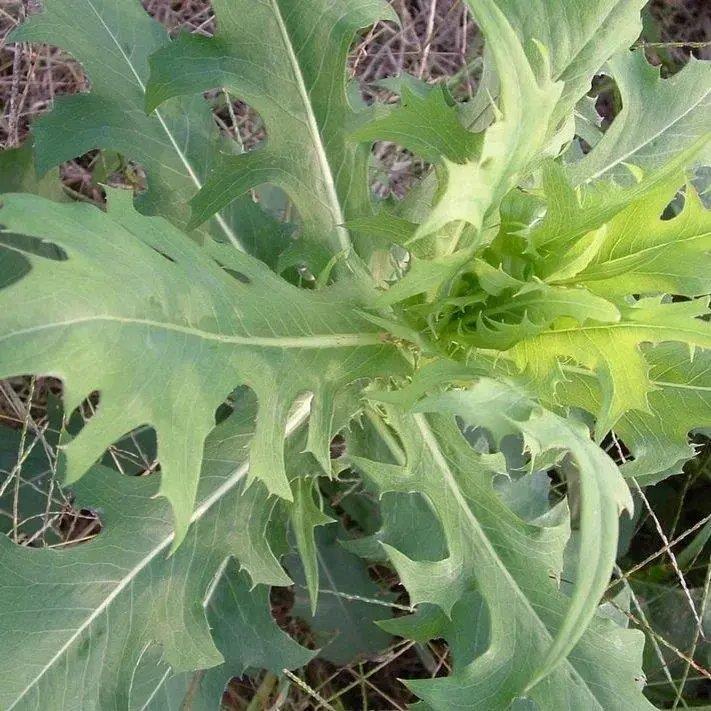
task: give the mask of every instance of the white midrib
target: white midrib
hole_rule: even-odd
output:
[[[229,557],[224,559],[216,571],[211,582],[206,591],[203,600],[203,608],[207,609],[211,601],[216,589],[224,574],[230,561]],[[138,711],[145,711],[149,706],[160,690],[169,678],[173,670],[169,667],[159,680],[151,693]],[[134,670],[134,676],[140,662],[140,658]],[[144,651],[150,646],[150,642],[145,648]],[[199,670],[194,674],[200,674]],[[133,688],[133,680],[131,686]]]
[[[199,191],[202,187],[202,183],[186,156],[181,149],[158,109],[154,109],[154,113],[190,178]],[[86,1],[120,53],[144,94],[146,93],[146,86],[137,72],[130,58],[126,53],[115,35],[106,23],[94,5],[91,0]],[[246,251],[239,239],[220,214],[214,215],[218,224],[235,248],[243,252]]]
[[[320,349],[380,345],[382,341],[378,333],[369,332],[359,333],[336,333],[306,336],[232,336],[198,329],[183,325],[144,319],[103,315],[85,317],[44,324],[4,334],[0,338],[0,342],[17,337],[57,328],[63,328],[80,324],[96,322],[113,322],[128,325],[144,326],[183,334],[206,340],[240,346],[287,349]]]
[[[669,382],[661,380],[652,380],[653,384],[660,387],[688,390],[696,392],[707,392],[711,393],[711,386],[696,385],[684,383]]]
[[[472,527],[486,548],[491,559],[521,600],[532,617],[553,644],[553,637],[545,624],[540,618],[523,591],[499,557],[489,539],[472,513],[441,450],[436,438],[423,414],[416,414],[414,417],[423,440],[433,457],[442,475],[446,485]],[[594,699],[594,695],[567,657],[560,663],[565,664],[571,674],[590,692],[590,696]]]
[[[7,709],[11,711],[36,685],[44,676],[82,636],[98,617],[104,613],[116,599],[159,554],[168,549],[175,535],[171,532],[150,551],[126,574],[111,592],[74,632]],[[225,482],[200,503],[191,516],[190,525],[199,520],[246,476],[249,464],[245,462],[228,477]],[[310,410],[310,399],[304,399],[292,414],[287,422],[285,429],[285,437],[289,436],[307,420]],[[212,594],[215,585],[214,580],[206,595]]]
[[[150,705],[158,693],[170,676],[172,671],[169,667],[160,679],[152,692],[138,711],[145,711]]]
[[[711,386],[699,385],[695,385],[691,383],[681,383],[656,379],[651,379],[652,385],[664,388],[671,388],[705,392],[711,393]],[[580,375],[589,377],[593,375],[591,371],[584,368],[581,368],[568,365],[564,365],[563,369],[572,373],[576,373]]]
[[[345,219],[337,193],[332,172],[311,103],[308,90],[285,23],[281,13],[278,0],[270,0],[271,5],[291,64],[298,91],[302,101],[306,115],[308,128],[311,135],[316,155],[325,185],[331,213],[339,243],[342,250],[349,250],[351,245],[349,234],[344,225]]]

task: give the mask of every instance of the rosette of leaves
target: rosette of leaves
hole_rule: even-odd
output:
[[[619,515],[632,506],[624,475],[646,483],[674,473],[693,454],[688,433],[709,426],[708,308],[711,220],[689,179],[689,170],[708,156],[708,65],[698,62],[665,80],[628,48],[638,34],[641,0],[591,0],[570,13],[568,0],[466,0],[486,39],[485,80],[474,100],[458,105],[441,87],[410,88],[397,106],[358,106],[346,75],[347,54],[357,31],[394,14],[378,0],[272,0],[259,4],[214,0],[217,36],[168,38],[135,1],[48,0],[10,39],[58,44],[81,60],[91,79],[91,92],[63,100],[33,128],[38,173],[92,148],[115,151],[145,167],[148,189],[136,196],[109,190],[107,209],[53,202],[25,160],[7,159],[22,170],[0,208],[0,378],[31,373],[61,377],[67,414],[98,391],[97,413],[78,431],[62,433],[57,458],[64,485],[103,518],[98,540],[66,550],[33,550],[0,538],[0,639],[17,667],[0,682],[3,708],[216,708],[229,677],[266,669],[278,674],[303,665],[314,655],[279,630],[268,612],[268,587],[292,585],[282,560],[304,594],[296,606],[333,660],[375,651],[389,639],[361,599],[375,592],[356,554],[392,564],[416,608],[414,616],[381,622],[385,631],[422,641],[443,636],[452,648],[455,668],[448,679],[407,682],[430,708],[644,708],[641,639],[597,610],[614,566]],[[337,479],[347,469],[330,461],[329,443],[338,432],[345,436],[349,461],[382,499],[382,530],[340,546],[324,507],[319,478]],[[373,204],[367,182],[370,144],[391,140],[434,163],[432,171],[399,206]],[[249,102],[265,121],[266,141],[246,154],[222,142],[201,94],[213,88]],[[619,80],[624,110],[584,158],[574,149],[592,78],[602,71]],[[111,444],[141,425],[155,429],[160,474],[129,478],[97,462]],[[296,210],[299,234],[283,254],[285,227],[252,199],[264,184],[281,188]],[[296,253],[316,277],[314,289],[299,288],[273,269],[293,262]],[[620,470],[597,444],[613,429],[635,458]],[[541,477],[557,469],[576,504],[550,503]],[[579,545],[570,587],[558,584],[572,527]],[[229,395],[235,412],[216,426],[217,411]],[[424,530],[436,532],[427,546],[411,545]],[[5,476],[21,477],[15,462]]]

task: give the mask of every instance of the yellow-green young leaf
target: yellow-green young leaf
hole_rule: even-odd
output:
[[[433,211],[418,229],[419,236],[441,229],[449,220],[465,220],[480,228],[488,211],[496,210],[504,194],[527,176],[527,172],[546,154],[555,155],[560,146],[572,137],[573,107],[589,89],[592,78],[609,58],[622,47],[626,47],[638,36],[641,26],[639,15],[643,0],[603,0],[575,3],[574,10],[566,0],[505,0],[495,3],[484,0],[470,0],[469,6],[487,41],[484,77],[480,93],[462,112],[465,126],[480,126],[482,114],[491,113],[493,122],[486,132],[469,137],[457,125],[457,111],[448,108],[439,92],[432,92],[425,98],[414,96],[409,91],[403,98],[403,106],[357,132],[355,138],[392,140],[443,166],[440,172],[440,188]],[[464,168],[458,165],[474,153]],[[498,98],[498,107],[492,105],[492,96]]]
[[[544,218],[534,226],[527,238],[530,243],[529,251],[535,257],[537,277],[548,280],[561,279],[574,275],[592,260],[599,245],[605,235],[601,232],[590,234],[604,226],[618,214],[633,205],[643,205],[649,213],[653,209],[645,203],[650,202],[659,211],[656,217],[661,217],[664,207],[658,203],[666,195],[670,200],[676,192],[684,187],[687,169],[711,139],[711,132],[696,141],[688,148],[660,167],[648,173],[637,172],[638,180],[628,186],[621,187],[612,181],[600,180],[576,189],[571,183],[563,168],[550,160],[542,168],[542,189],[546,198],[547,208]],[[634,231],[634,225],[627,228]]]
[[[440,185],[431,211],[415,234],[420,237],[440,230],[452,221],[465,221],[480,230],[487,215],[496,211],[504,195],[523,178],[537,154],[543,150],[551,131],[550,122],[555,105],[561,94],[562,84],[553,83],[547,72],[537,76],[506,16],[493,0],[467,0],[477,24],[481,27],[499,72],[500,92],[496,119],[477,142],[471,141],[477,153],[465,162],[456,162],[445,154],[441,158]],[[427,131],[431,131],[430,122],[423,122],[410,128],[421,143],[425,138],[421,126],[427,125]],[[459,161],[466,155],[459,150],[455,155]],[[540,54],[545,56],[547,49],[539,45]],[[536,112],[530,113],[530,106],[536,106]]]
[[[662,219],[662,214],[677,192],[675,182],[660,185],[641,199],[636,200],[607,223],[599,234],[593,255],[581,271],[567,277],[563,283],[581,284],[598,294],[608,297],[623,297],[630,294],[665,293],[694,297],[711,292],[708,254],[711,249],[711,211],[705,208],[693,186],[687,185],[684,196],[684,206],[679,214],[670,219]],[[558,281],[553,275],[549,280]]]
[[[396,19],[382,0],[337,0],[273,0],[259,3],[229,0],[216,0],[213,4],[218,30],[214,39],[185,34],[152,56],[146,106],[152,111],[174,96],[199,94],[205,90],[222,86],[257,110],[265,123],[267,138],[263,146],[245,154],[227,159],[192,202],[194,224],[199,224],[254,186],[269,182],[283,188],[292,199],[303,222],[304,234],[335,252],[350,248],[350,240],[344,224],[349,217],[366,215],[370,212],[367,172],[368,150],[349,141],[348,136],[368,115],[353,110],[346,92],[346,57],[356,31],[381,19]]]
[[[539,391],[549,392],[552,399],[559,376],[559,361],[568,359],[585,367],[597,376],[601,391],[601,404],[597,416],[596,433],[601,438],[612,428],[623,414],[631,410],[650,412],[648,397],[653,387],[649,377],[649,367],[641,348],[641,344],[674,341],[684,344],[689,348],[711,348],[711,323],[701,319],[709,313],[708,298],[686,302],[670,303],[654,298],[647,298],[630,305],[620,305],[621,318],[616,323],[555,327],[515,345],[509,353],[523,373],[532,379]]]
[[[270,547],[280,505],[260,483],[246,487],[247,452],[254,429],[255,400],[250,396],[237,398],[237,411],[213,431],[205,445],[205,460],[188,539],[170,559],[166,555],[175,536],[169,505],[156,496],[161,474],[132,478],[97,464],[72,488],[79,506],[98,511],[103,529],[96,539],[82,546],[38,550],[20,546],[0,535],[0,635],[4,652],[17,662],[13,673],[0,675],[0,708],[9,709],[45,708],[60,711],[102,711],[108,708],[142,708],[177,684],[188,671],[216,667],[201,674],[200,694],[209,697],[211,707],[216,709],[228,678],[244,673],[245,667],[264,667],[276,672],[304,664],[314,655],[286,636],[271,618],[266,586],[291,584]],[[230,556],[236,557],[244,571],[238,574]],[[239,634],[233,634],[230,625],[239,625]],[[174,708],[180,708],[186,687]]]
[[[427,260],[422,260],[414,256],[410,256],[410,266],[407,274],[384,292],[376,301],[377,306],[386,306],[398,303],[412,296],[428,292],[436,293],[440,286],[449,279],[454,278],[464,265],[471,260],[471,253],[467,250],[461,250],[450,255],[440,256]]]
[[[509,435],[521,434],[535,464],[550,467],[566,454],[576,465],[584,486],[582,520],[586,550],[573,596],[569,600],[557,588],[555,576],[560,573],[569,527],[566,509],[558,507],[536,524],[524,522],[504,504],[492,486],[496,475],[506,471],[502,454],[478,454],[462,435],[452,415],[405,415],[389,406],[386,417],[404,447],[405,465],[386,464],[359,457],[353,461],[382,492],[421,492],[441,521],[448,555],[432,562],[410,558],[391,546],[386,549],[415,605],[435,604],[448,616],[459,619],[474,588],[484,597],[490,621],[488,646],[480,657],[459,666],[449,678],[407,683],[432,709],[467,708],[478,709],[507,708],[513,700],[524,695],[548,710],[568,705],[574,708],[651,708],[635,683],[641,659],[641,639],[594,616],[599,598],[608,581],[616,549],[617,517],[621,508],[631,506],[630,496],[613,463],[590,440],[584,428],[547,412],[510,387],[484,378],[472,388],[426,399],[417,410],[457,413],[467,422],[488,428],[496,442]],[[458,628],[459,644],[466,646],[465,636],[475,636],[475,630]]]
[[[592,322],[613,323],[620,320],[620,311],[616,305],[584,288],[551,286],[542,282],[520,283],[517,290],[499,297],[489,298],[472,316],[459,320],[450,328],[458,330],[453,336],[479,348],[502,350],[508,350],[516,344],[543,332],[558,320],[581,325]]]
[[[63,450],[68,482],[76,481],[110,444],[135,427],[148,424],[156,428],[162,472],[160,493],[169,498],[176,515],[176,546],[185,535],[192,514],[205,437],[214,426],[216,409],[238,384],[247,384],[256,392],[259,404],[255,436],[250,448],[250,480],[261,479],[271,493],[290,499],[292,494],[285,474],[283,438],[292,406],[302,393],[313,393],[313,426],[319,434],[308,446],[318,454],[327,449],[336,393],[358,378],[401,371],[404,363],[393,347],[381,341],[377,327],[356,312],[356,300],[348,285],[312,293],[295,288],[272,273],[262,263],[229,247],[213,245],[211,257],[163,219],[143,217],[135,212],[126,193],[111,193],[108,215],[90,205],[61,205],[28,195],[4,195],[2,211],[4,254],[19,255],[32,269],[16,281],[2,272],[16,264],[14,259],[0,261],[0,284],[11,283],[0,291],[0,378],[26,373],[48,373],[63,379],[65,408],[70,412],[95,390],[101,398],[97,413]],[[59,259],[41,255],[43,240],[60,249]]]
[[[471,289],[471,275],[464,270],[460,282],[454,284],[452,297],[441,299],[440,313],[446,315],[438,329],[439,337],[463,346],[504,351],[547,404],[564,403],[555,391],[565,376],[561,364],[584,366],[598,379],[600,399],[588,399],[587,408],[598,417],[597,432],[602,437],[624,414],[634,410],[651,415],[648,397],[653,389],[642,345],[674,340],[692,349],[710,347],[706,299],[674,303],[663,294],[697,297],[710,292],[711,216],[692,187],[686,188],[683,210],[673,219],[661,219],[665,209],[684,182],[683,166],[704,144],[704,138],[668,164],[630,187],[621,188],[604,182],[573,190],[561,168],[550,162],[544,170],[544,192],[549,206],[543,221],[523,236],[502,228],[485,260],[477,259],[470,268],[481,289]],[[666,420],[663,430],[674,426],[658,411],[651,422]],[[660,296],[639,299],[639,294]]]

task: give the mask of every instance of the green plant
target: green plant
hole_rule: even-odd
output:
[[[690,177],[709,157],[709,68],[698,61],[666,80],[629,46],[639,35],[641,0],[564,0],[466,0],[488,43],[481,89],[472,101],[457,105],[443,88],[408,82],[397,106],[360,106],[346,81],[345,61],[356,31],[394,15],[378,0],[213,0],[219,30],[215,38],[182,35],[171,42],[135,1],[46,0],[46,8],[13,33],[11,40],[54,43],[74,54],[91,77],[91,92],[62,99],[33,126],[35,159],[40,173],[90,149],[115,151],[146,169],[145,191],[108,190],[108,208],[49,200],[46,180],[35,189],[25,154],[3,154],[3,182],[27,192],[3,195],[0,213],[0,377],[45,373],[62,379],[65,420],[56,464],[80,505],[97,510],[104,530],[92,543],[59,551],[24,547],[0,537],[0,640],[16,671],[0,680],[1,708],[216,708],[228,678],[261,668],[277,673],[304,665],[314,654],[279,630],[269,613],[268,587],[298,584],[309,593],[298,614],[309,622],[326,657],[338,662],[381,648],[392,633],[420,641],[446,638],[455,660],[451,676],[406,682],[430,708],[652,709],[642,690],[642,637],[600,607],[618,551],[618,516],[633,509],[628,483],[645,486],[677,473],[694,454],[688,432],[711,425],[708,298],[711,288],[711,217]],[[392,140],[434,165],[402,203],[375,205],[367,188],[370,147],[375,140]],[[320,492],[354,470],[381,503],[382,530],[364,538],[338,527]],[[252,152],[223,143],[201,92],[218,87],[250,104],[264,120],[268,139]],[[376,595],[358,556],[391,564],[407,591],[414,614],[394,618],[382,610],[329,607],[340,591],[357,601]],[[128,477],[99,461],[109,445],[147,425],[155,430],[161,475]],[[604,134],[585,94],[600,70],[616,80],[624,108]],[[255,197],[266,183],[282,189],[298,216],[298,239]],[[609,436],[621,439],[633,459],[619,467],[599,445]],[[17,499],[28,478],[13,465],[1,491]],[[84,424],[71,415],[97,390],[99,407]],[[330,557],[348,591],[322,579]],[[345,456],[331,459],[330,443],[339,432],[346,440]],[[567,487],[567,500],[550,492],[549,470]],[[353,510],[351,520],[368,533],[367,514]],[[333,642],[327,635],[351,614],[352,621]]]

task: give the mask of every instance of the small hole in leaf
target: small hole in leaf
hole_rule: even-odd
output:
[[[679,191],[665,208],[660,217],[662,221],[669,221],[675,218],[683,211],[686,199],[686,195],[683,191]]]
[[[338,433],[332,440],[330,444],[330,457],[332,460],[339,459],[345,452],[346,448],[346,444],[345,440],[343,436]]]
[[[88,542],[97,536],[102,530],[102,523],[100,517],[99,512],[88,508],[75,509],[73,506],[68,508],[58,522],[58,530],[63,540],[59,545],[63,547],[74,546],[79,544]]]
[[[75,197],[87,200],[99,206],[106,205],[106,197],[105,186],[121,188],[130,188],[136,193],[143,192],[147,188],[145,171],[141,166],[133,161],[128,161],[121,155],[112,151],[101,151],[93,150],[60,165],[60,174],[65,190]]]
[[[66,429],[71,435],[76,436],[83,428],[88,421],[95,415],[100,403],[100,395],[99,391],[93,391],[70,413],[65,416]]]
[[[226,93],[222,90],[214,91],[205,93],[206,99],[214,105],[213,116],[222,133],[228,138],[236,141],[245,152],[256,148],[267,140],[267,132],[265,123],[260,114],[248,104],[234,96],[230,95],[228,104]]]
[[[234,403],[229,401],[229,399],[219,405],[215,412],[214,418],[216,426],[227,420],[235,411]]]
[[[592,87],[590,94],[595,100],[595,107],[597,114],[602,118],[601,127],[606,130],[620,111],[622,107],[622,102],[619,90],[613,78],[606,75],[598,75],[593,78]]]
[[[601,445],[602,449],[619,465],[633,461],[635,458],[622,440],[618,437],[614,431],[610,431],[604,438]]]
[[[369,179],[376,198],[383,200],[389,197],[399,200],[404,198],[425,176],[432,172],[432,164],[418,156],[396,144],[384,141],[379,141],[373,144]]]
[[[146,476],[160,472],[160,465],[157,459],[157,437],[155,431],[152,427],[145,425],[135,429],[108,447],[106,452],[101,460],[101,464],[128,476]]]

